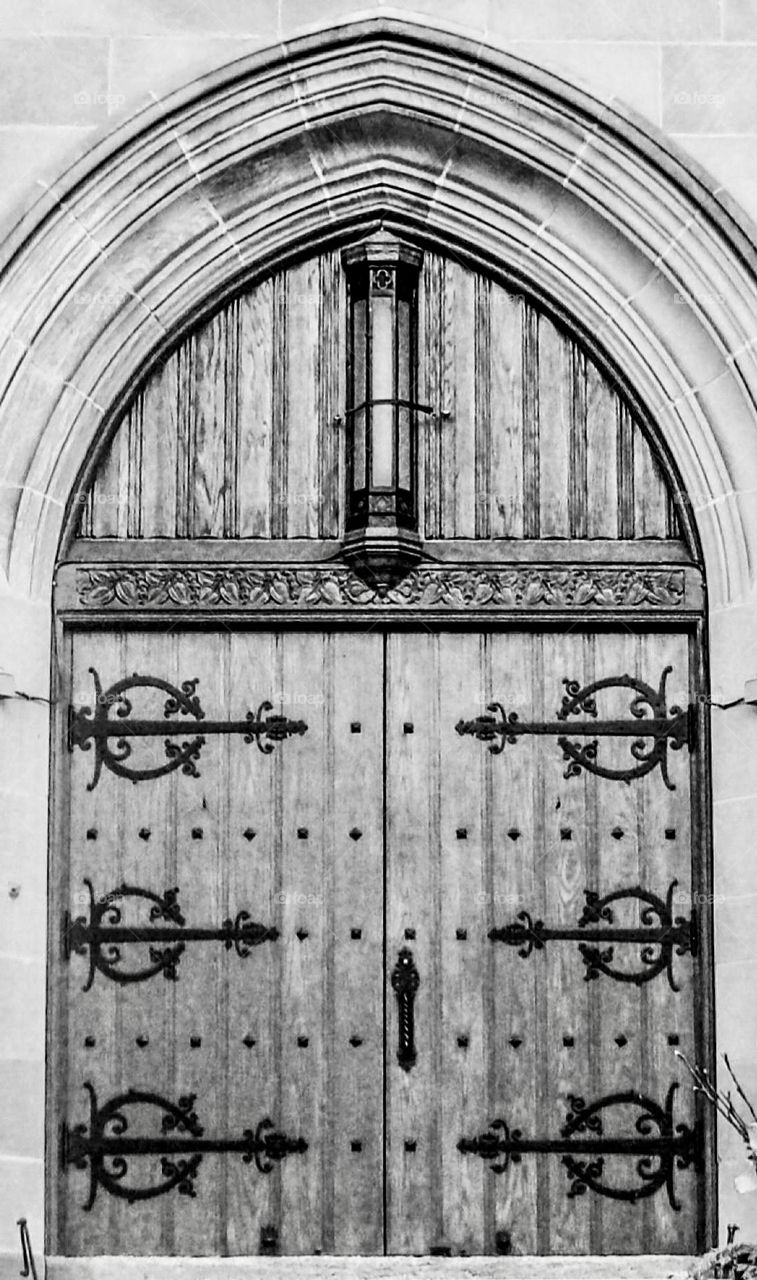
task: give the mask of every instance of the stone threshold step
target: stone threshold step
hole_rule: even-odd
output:
[[[420,1257],[347,1257],[339,1256],[255,1258],[137,1258],[133,1257],[47,1258],[46,1280],[284,1280],[380,1280],[685,1280],[692,1259],[678,1255],[633,1256],[585,1257],[440,1258]]]

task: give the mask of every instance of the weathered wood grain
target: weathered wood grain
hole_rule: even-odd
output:
[[[345,290],[338,250],[329,250],[260,280],[205,321],[149,377],[103,454],[94,481],[80,502],[80,535],[95,538],[338,539],[344,522]],[[419,415],[421,535],[426,539],[627,538],[642,540],[677,537],[660,463],[654,458],[640,426],[610,377],[566,330],[522,295],[430,249],[425,255],[419,294],[419,395],[434,413]]]

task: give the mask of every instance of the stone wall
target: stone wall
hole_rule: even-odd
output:
[[[757,3],[753,0],[422,0],[415,3],[358,8],[344,0],[47,0],[0,0],[0,230],[7,230],[40,198],[48,208],[59,175],[113,126],[180,85],[249,52],[309,31],[370,14],[396,15],[454,30],[504,49],[557,74],[657,126],[757,222]],[[0,803],[2,838],[0,849],[0,1276],[18,1271],[16,1216],[28,1216],[39,1254],[43,1237],[43,1114],[45,975],[39,945],[46,919],[44,869],[24,852],[43,843],[47,817],[39,763],[46,758],[49,685],[49,633],[45,605],[0,599],[0,670],[12,671],[21,697],[0,703]],[[725,842],[740,855],[728,859],[735,872],[729,881],[716,880],[719,967],[730,968],[729,998],[718,1009],[720,1045],[741,1061],[757,1061],[757,1002],[738,995],[755,987],[751,915],[743,906],[757,896],[757,864],[752,847],[757,811],[756,709],[741,707],[734,712],[714,710],[716,846]],[[757,1194],[736,1198],[732,1188],[741,1153],[732,1146],[723,1167],[723,1224],[732,1217],[757,1236]],[[6,781],[13,765],[34,758],[33,790]],[[745,674],[757,674],[757,640],[740,643]],[[739,680],[721,698],[739,696]],[[729,622],[738,630],[738,610],[730,611]]]
[[[40,183],[50,182],[106,128],[181,84],[253,50],[300,33],[370,13],[397,14],[476,36],[559,74],[603,98],[617,100],[661,128],[757,219],[757,163],[754,150],[757,133],[757,6],[750,0],[446,0],[364,6],[343,0],[140,0],[132,5],[110,0],[1,0],[0,11],[0,225],[9,225],[33,200]]]

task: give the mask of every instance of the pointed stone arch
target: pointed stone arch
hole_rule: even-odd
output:
[[[618,112],[511,57],[403,22],[379,19],[345,27],[246,58],[141,114],[103,143],[50,193],[47,212],[19,228],[5,283],[3,384],[0,388],[0,430],[8,489],[3,558],[13,592],[47,599],[67,507],[103,435],[142,371],[219,296],[252,271],[284,259],[294,244],[322,245],[379,215],[393,217],[520,280],[595,339],[641,400],[677,463],[700,532],[712,603],[724,607],[749,601],[755,530],[743,496],[757,488],[754,246],[741,222],[661,141]]]

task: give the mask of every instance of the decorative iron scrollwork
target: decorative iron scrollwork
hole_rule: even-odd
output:
[[[549,941],[577,941],[586,970],[584,977],[588,981],[604,974],[615,980],[640,986],[665,972],[672,991],[679,991],[673,975],[673,955],[697,954],[698,944],[697,917],[693,910],[690,918],[673,915],[674,894],[678,883],[675,879],[670,885],[665,900],[639,886],[617,890],[601,898],[592,890],[585,890],[586,905],[576,927],[546,926],[542,920],[534,920],[529,912],[522,910],[511,924],[489,930],[489,939],[519,948],[520,957],[528,958],[534,950],[542,950]],[[616,924],[612,904],[637,900],[641,905],[639,927],[628,927]],[[615,947],[622,944],[638,944],[641,948],[639,969],[622,969],[614,965]]]
[[[519,1163],[524,1155],[530,1153],[560,1154],[569,1179],[568,1195],[574,1197],[590,1191],[608,1198],[635,1203],[665,1188],[671,1207],[677,1211],[681,1206],[675,1195],[675,1171],[700,1164],[698,1131],[682,1123],[674,1124],[673,1111],[674,1098],[678,1085],[670,1085],[664,1106],[633,1090],[614,1093],[587,1105],[584,1099],[570,1094],[566,1120],[558,1138],[524,1138],[521,1130],[511,1129],[503,1119],[492,1120],[487,1131],[473,1138],[462,1138],[457,1144],[461,1153],[476,1155],[488,1162],[496,1175],[505,1172],[511,1163]],[[606,1156],[635,1157],[638,1182],[628,1185],[619,1185],[606,1179],[605,1160]],[[611,1108],[632,1108],[637,1112],[631,1134],[611,1136],[604,1133],[604,1114]]]
[[[208,736],[223,734],[242,734],[246,743],[255,742],[261,752],[267,754],[273,751],[275,743],[295,734],[302,735],[307,731],[307,724],[302,720],[294,721],[282,715],[272,715],[272,703],[263,701],[256,712],[248,711],[242,720],[207,720],[196,693],[197,679],[186,680],[179,688],[158,677],[141,676],[136,673],[115,683],[104,691],[97,671],[90,667],[95,687],[95,708],[69,709],[68,750],[77,746],[86,751],[94,744],[95,750],[93,779],[87,785],[90,791],[97,785],[103,766],[118,776],[137,782],[160,777],[179,769],[187,776],[198,777],[197,760]],[[162,719],[132,718],[132,700],[126,695],[139,688],[158,689],[167,694]],[[132,754],[131,738],[163,737],[166,762],[153,767],[139,768],[128,764]],[[182,743],[172,741],[175,737],[190,738]],[[109,709],[115,706],[115,719],[110,718]],[[115,738],[115,750],[109,743]],[[184,719],[172,721],[174,715]]]
[[[414,1030],[414,1007],[415,997],[420,984],[420,977],[411,952],[409,948],[404,947],[399,951],[397,961],[391,976],[391,985],[397,996],[398,1012],[398,1040],[397,1061],[404,1071],[409,1072],[415,1064],[417,1057]]]
[[[189,1197],[195,1197],[195,1180],[203,1155],[210,1153],[239,1153],[246,1164],[253,1162],[261,1174],[269,1174],[276,1163],[293,1154],[304,1154],[309,1148],[303,1137],[292,1138],[276,1130],[270,1119],[262,1119],[254,1129],[245,1129],[239,1138],[206,1138],[194,1109],[195,1095],[182,1096],[176,1105],[154,1093],[130,1089],[98,1108],[95,1088],[88,1081],[84,1086],[89,1095],[90,1109],[89,1123],[63,1127],[61,1147],[61,1166],[89,1169],[90,1183],[85,1209],[92,1209],[99,1188],[131,1203],[156,1197],[174,1190]],[[130,1109],[154,1108],[162,1113],[158,1135],[130,1134]],[[157,1157],[160,1161],[160,1180],[136,1184],[129,1182],[130,1163],[134,1157]]]
[[[89,915],[73,919],[65,912],[63,924],[64,957],[68,960],[72,954],[89,955],[89,973],[83,991],[91,989],[96,970],[120,985],[145,981],[162,972],[166,979],[176,981],[179,962],[188,942],[215,941],[223,943],[227,950],[234,948],[239,958],[246,958],[253,947],[278,938],[278,929],[254,922],[247,911],[239,911],[234,919],[228,918],[218,927],[188,927],[178,905],[178,888],[169,889],[161,896],[145,889],[123,884],[96,901],[91,880],[84,879],[89,898]],[[149,924],[129,923],[123,920],[123,905],[130,901],[150,903]],[[149,962],[130,969],[122,966],[124,948],[137,944],[148,945]]]
[[[666,787],[676,790],[668,775],[668,747],[676,751],[685,744],[693,751],[694,715],[678,706],[667,707],[665,685],[672,668],[668,666],[663,669],[658,690],[639,679],[628,675],[606,678],[581,687],[577,681],[564,678],[566,692],[554,721],[521,721],[515,711],[507,712],[499,701],[487,704],[489,714],[457,722],[457,734],[473,736],[488,744],[491,754],[501,754],[506,744],[515,744],[518,737],[528,735],[556,736],[568,764],[563,776],[567,778],[577,776],[584,770],[597,776],[628,783],[649,773],[659,765]],[[627,688],[635,692],[630,704],[630,719],[598,719],[595,694],[609,688]],[[630,746],[630,754],[637,763],[625,769],[617,769],[602,765],[598,759],[600,737],[628,737],[634,739]],[[592,738],[586,743],[571,741],[572,736]],[[575,715],[585,719],[570,720]]]

